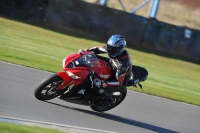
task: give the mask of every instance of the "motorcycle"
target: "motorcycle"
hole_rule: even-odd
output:
[[[104,80],[108,80],[113,76],[111,76],[113,71],[110,63],[106,60],[100,59],[92,52],[86,52],[82,54],[75,53],[70,55],[63,59],[63,71],[60,71],[54,74],[47,79],[41,82],[39,86],[35,90],[34,94],[37,99],[43,101],[52,99],[58,97],[58,98],[67,102],[89,106],[92,110],[96,111],[101,112],[107,111],[115,107],[121,103],[125,99],[127,92],[126,86],[130,86],[137,87],[137,83],[141,89],[143,87],[139,82],[145,81],[148,75],[148,71],[146,69],[139,66],[132,66],[132,72],[134,76],[131,77],[128,83],[125,87],[117,87],[101,88],[99,82],[99,81]]]

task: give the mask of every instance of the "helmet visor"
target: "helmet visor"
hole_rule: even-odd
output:
[[[122,52],[120,51],[124,48],[123,47],[122,45],[118,47],[111,46],[107,44],[107,52],[110,54],[118,54],[116,53]]]

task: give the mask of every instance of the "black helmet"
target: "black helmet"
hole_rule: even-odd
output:
[[[116,34],[114,35],[112,35],[108,40],[106,48],[108,53],[108,56],[112,58],[116,58],[118,56],[122,54],[125,49],[126,43],[126,41],[124,37],[120,35]]]

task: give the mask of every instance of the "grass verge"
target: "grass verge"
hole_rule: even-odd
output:
[[[0,132],[3,133],[67,133],[59,130],[47,128],[44,128],[36,126],[30,126],[24,125],[14,124],[10,123],[0,122]]]
[[[102,40],[97,39],[82,35],[64,31],[55,32],[51,30],[46,29],[30,25],[14,21],[2,18],[0,18],[0,60],[30,67],[53,72],[57,71],[62,70],[62,59],[66,56],[72,53],[76,52],[80,49],[84,49],[90,47],[101,45],[104,45]],[[128,89],[162,97],[197,105],[200,105],[200,65],[193,63],[166,56],[160,56],[155,52],[149,51],[143,52],[136,49],[127,48],[131,56],[133,64],[138,65],[144,67],[149,71],[149,75],[147,81],[143,83],[144,89],[132,88],[128,88]]]

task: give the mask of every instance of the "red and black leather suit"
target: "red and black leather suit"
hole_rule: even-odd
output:
[[[107,87],[117,87],[126,86],[131,76],[132,72],[132,64],[131,59],[127,51],[125,49],[118,57],[114,58],[109,58],[102,57],[97,55],[98,58],[109,61],[112,67],[114,72],[116,74],[110,77],[115,77],[107,80],[109,81],[104,81],[107,85]],[[91,51],[95,53],[96,54],[107,53],[106,47],[104,46],[98,46],[89,49],[85,49],[85,51]]]

